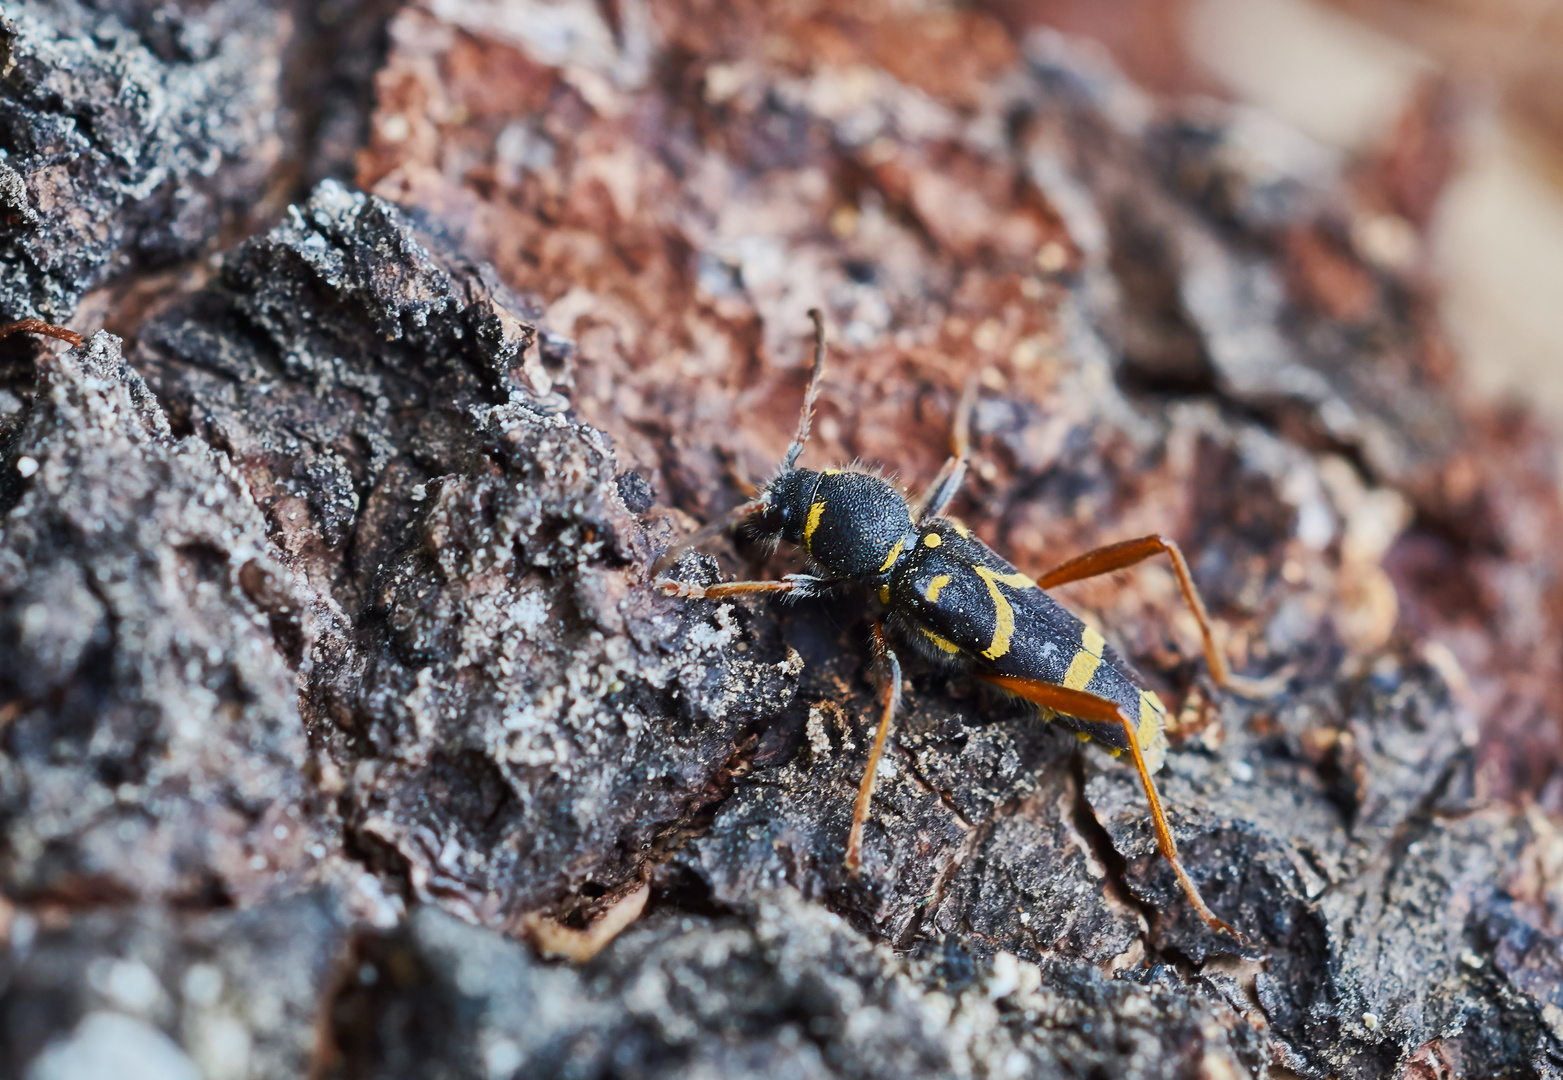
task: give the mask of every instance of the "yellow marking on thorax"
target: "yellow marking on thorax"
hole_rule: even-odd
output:
[[[951,517],[945,519],[962,539],[969,539],[972,535],[970,530],[961,520]]]
[[[887,572],[895,563],[903,552],[905,540],[902,538],[896,540],[878,571],[881,573]]]
[[[1083,691],[1092,679],[1102,661],[1101,654],[1106,643],[1101,635],[1091,627],[1086,626],[1082,635],[1082,646],[1072,659],[1064,679],[1063,684],[1066,688]]]
[[[828,468],[822,471],[822,475],[829,476],[839,475],[842,471],[840,468]]]
[[[928,603],[936,603],[939,595],[943,588],[952,580],[950,575],[937,575],[927,584],[924,595]]]
[[[995,613],[995,627],[989,647],[981,654],[988,659],[997,659],[1005,655],[1009,650],[1014,630],[1014,614],[1012,606],[998,588],[999,583],[1018,588],[1036,588],[1035,582],[1023,573],[1001,574],[991,568],[979,565],[972,568],[986,584],[994,605]]]
[[[954,655],[961,651],[958,646],[939,635],[923,627],[918,627],[924,636],[944,652]]]
[[[881,603],[888,605],[890,602],[890,589],[888,584],[879,586],[878,595]]]
[[[820,523],[826,506],[824,500],[812,504],[808,512],[802,536],[804,550],[810,553],[812,536]]]
[[[923,536],[923,542],[926,547],[931,548],[936,548],[940,546],[942,542],[942,538],[936,533],[929,532]]]

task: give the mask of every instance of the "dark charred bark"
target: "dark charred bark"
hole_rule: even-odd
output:
[[[186,14],[28,2],[8,11],[0,187],[16,177],[0,265],[4,316],[111,321],[78,348],[7,340],[0,389],[0,966],[0,1059],[7,1074],[73,1078],[108,1047],[167,1076],[1557,1076],[1563,1069],[1560,826],[1524,793],[1547,776],[1559,661],[1542,655],[1559,555],[1538,540],[1563,515],[1540,434],[1472,407],[1439,362],[1428,285],[1351,247],[1359,205],[1319,158],[1217,106],[1156,111],[1069,41],[1039,33],[1021,43],[975,14],[783,18],[763,11],[558,5],[572,33],[548,39],[478,3],[289,20],[252,4]],[[949,671],[908,659],[905,703],[876,795],[861,879],[841,865],[873,710],[866,604],[853,598],[775,606],[678,602],[647,588],[652,562],[681,533],[731,507],[780,457],[801,402],[809,305],[825,306],[837,341],[809,458],[872,461],[914,488],[935,475],[959,388],[980,372],[976,463],[957,512],[1030,573],[1103,541],[1158,531],[1177,536],[1247,672],[1293,671],[1286,691],[1258,704],[1223,697],[1204,675],[1169,575],[1155,568],[1063,592],[1178,707],[1163,793],[1191,875],[1249,945],[1216,936],[1188,910],[1156,845],[1131,771]],[[260,189],[340,172],[368,77],[351,63],[303,74],[327,22],[342,42],[386,43],[356,184],[330,179],[242,243]],[[524,938],[538,916],[575,928],[641,896],[648,913],[582,967],[544,961]],[[687,579],[787,569],[739,539],[677,563]],[[229,249],[210,274],[153,272],[213,245]],[[1461,652],[1472,625],[1499,645]]]

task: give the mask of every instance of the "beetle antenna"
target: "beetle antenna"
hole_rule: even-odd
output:
[[[783,459],[781,473],[787,473],[796,468],[796,464],[802,453],[810,431],[810,425],[824,366],[826,351],[823,315],[818,308],[811,308],[808,313],[814,325],[815,354],[813,367],[796,434]]]
[[[650,572],[654,575],[671,565],[685,552],[721,535],[728,529],[749,516],[767,509],[767,505],[761,500],[756,499],[743,503],[715,521],[673,543],[652,564]]]

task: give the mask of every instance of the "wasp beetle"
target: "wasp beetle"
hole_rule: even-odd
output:
[[[823,316],[815,310],[814,363],[797,431],[776,474],[752,500],[676,544],[656,564],[666,567],[673,556],[740,524],[761,542],[787,541],[801,549],[814,573],[788,575],[780,580],[738,581],[705,586],[659,577],[652,585],[668,595],[692,599],[722,599],[751,594],[773,594],[792,600],[852,588],[877,596],[880,612],[872,630],[880,719],[856,801],[845,855],[849,872],[860,871],[862,838],[878,767],[896,711],[902,673],[890,636],[936,661],[963,665],[977,678],[1036,705],[1044,716],[1116,752],[1129,751],[1148,801],[1159,846],[1191,905],[1209,927],[1243,939],[1209,909],[1181,864],[1152,776],[1166,751],[1166,708],[1101,636],[1048,595],[1047,589],[1123,569],[1159,554],[1168,556],[1185,600],[1198,622],[1206,661],[1217,684],[1248,697],[1269,689],[1231,673],[1212,635],[1211,622],[1177,544],[1159,534],[1112,544],[1082,554],[1034,580],[1003,559],[955,519],[942,516],[964,479],[969,447],[967,430],[974,386],[969,387],[955,418],[952,454],[925,495],[913,505],[880,476],[854,468],[815,471],[799,467],[825,362]]]

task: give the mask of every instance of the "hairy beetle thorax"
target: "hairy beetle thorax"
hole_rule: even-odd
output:
[[[781,519],[781,536],[802,548],[806,555],[830,577],[870,580],[887,571],[913,531],[910,510],[903,496],[885,480],[869,473],[834,469],[817,472],[799,469],[778,478],[769,491],[769,500]]]

